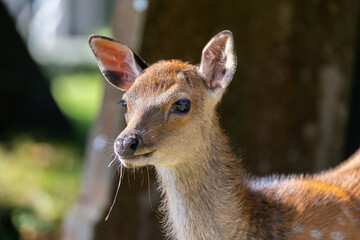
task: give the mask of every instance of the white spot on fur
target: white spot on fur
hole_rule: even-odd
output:
[[[293,229],[293,231],[299,231],[299,232],[303,231],[303,227],[301,226],[302,225],[296,224]]]
[[[310,232],[312,237],[316,239],[320,239],[322,236],[323,235],[321,231],[317,230],[313,230]]]
[[[99,134],[101,135],[96,136],[93,140],[92,142],[92,146],[95,150],[99,151],[104,150],[102,149],[106,146],[107,140],[106,136]]]
[[[343,206],[342,205],[341,209],[343,212],[347,217],[351,217],[351,215],[347,207]]]
[[[338,223],[342,225],[346,224],[345,223],[345,222],[340,216],[338,219]]]
[[[340,232],[332,232],[330,235],[331,239],[336,240],[343,240],[344,239],[344,235]]]

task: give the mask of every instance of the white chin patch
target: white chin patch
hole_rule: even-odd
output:
[[[142,167],[148,165],[149,159],[139,156],[140,157],[136,157],[129,159],[119,157],[121,164],[127,168],[135,168]]]

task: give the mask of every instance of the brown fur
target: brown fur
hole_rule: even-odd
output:
[[[118,155],[122,163],[127,167],[155,166],[163,198],[162,210],[166,217],[164,224],[170,237],[178,239],[333,239],[360,239],[360,151],[347,161],[336,168],[319,174],[304,176],[275,176],[267,178],[252,178],[242,169],[240,160],[236,157],[229,146],[228,140],[219,126],[219,122],[215,110],[220,97],[215,96],[211,89],[213,83],[220,92],[229,82],[212,82],[210,85],[201,73],[201,68],[176,60],[171,61],[161,61],[144,70],[123,97],[129,107],[125,117],[128,125],[118,138],[125,139],[134,134],[141,136],[141,143],[132,157]],[[191,100],[191,110],[185,114],[175,114],[171,111],[173,103],[184,98]],[[224,70],[217,66],[220,75]]]

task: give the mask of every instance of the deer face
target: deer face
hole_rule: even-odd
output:
[[[164,61],[153,65],[140,74],[131,88],[125,93],[121,102],[125,109],[125,118],[127,126],[120,134],[116,140],[114,146],[116,152],[125,166],[149,164],[174,164],[179,162],[181,159],[175,156],[183,156],[192,147],[190,139],[194,139],[193,135],[199,135],[198,123],[201,119],[199,113],[205,102],[203,93],[205,88],[196,71],[196,67],[177,61]],[[173,159],[170,161],[163,161],[170,158]]]
[[[232,79],[236,65],[236,58],[234,52],[233,40],[230,32],[222,32],[213,38],[203,50],[202,61],[199,67],[179,61],[161,61],[148,67],[138,56],[125,46],[113,40],[98,36],[90,37],[89,42],[92,49],[97,58],[99,67],[107,80],[116,87],[126,91],[120,103],[125,111],[126,128],[119,134],[114,143],[114,151],[125,167],[135,167],[147,165],[173,165],[185,162],[190,159],[198,152],[204,150],[204,144],[207,140],[214,116],[216,103],[220,100],[223,91]]]

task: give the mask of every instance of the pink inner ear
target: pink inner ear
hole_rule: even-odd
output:
[[[128,90],[131,86],[139,74],[139,71],[136,67],[133,54],[131,50],[125,46],[121,44],[111,40],[104,38],[99,37],[92,40],[91,43],[91,47],[95,54],[98,61],[99,66],[105,77],[109,82],[119,88],[124,90]]]
[[[202,63],[206,74],[208,79],[208,86],[214,91],[219,88],[223,87],[222,80],[226,73],[226,69],[225,65],[227,60],[227,56],[225,54],[225,49],[226,45],[227,37],[221,37],[216,39],[204,50],[203,55]]]

